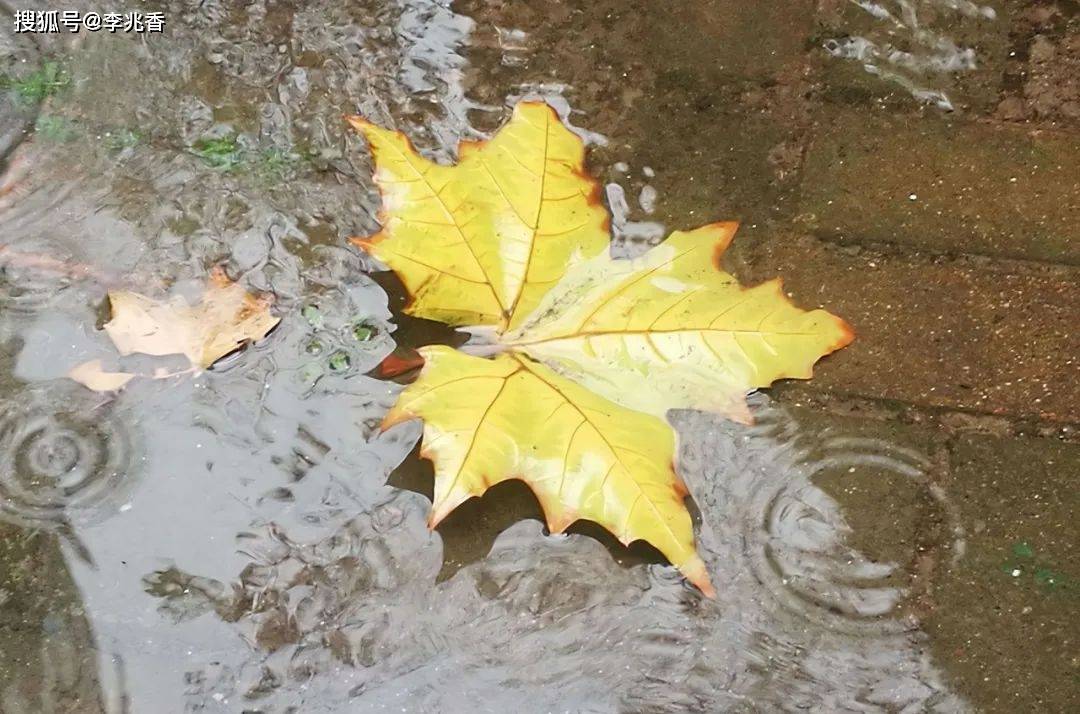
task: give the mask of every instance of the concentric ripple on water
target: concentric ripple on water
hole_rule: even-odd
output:
[[[130,478],[131,450],[128,434],[119,421],[100,409],[90,410],[63,399],[46,399],[37,393],[29,392],[7,401],[0,411],[0,518],[20,524],[39,527],[98,517],[115,506]]]
[[[725,511],[722,522],[740,512],[743,524],[738,537],[745,542],[744,554],[758,582],[782,608],[798,618],[835,631],[883,635],[911,629],[916,624],[900,613],[902,604],[911,594],[911,565],[917,557],[913,546],[897,546],[896,561],[876,559],[852,546],[853,528],[837,500],[819,484],[833,477],[854,488],[888,481],[894,489],[909,492],[928,522],[942,523],[942,534],[919,534],[924,539],[939,538],[943,543],[921,543],[934,551],[951,552],[954,559],[963,555],[965,537],[951,502],[930,476],[932,465],[926,454],[882,439],[843,432],[843,421],[822,430],[806,429],[785,410],[766,405],[758,415],[758,425],[741,431],[729,425],[713,425],[702,415],[686,419],[690,432],[702,439],[706,427],[732,433],[733,439],[703,439],[724,452],[705,455],[715,462],[731,464],[721,472],[710,473],[713,464],[699,464],[700,454],[684,454],[684,462],[690,470],[705,470],[701,482],[720,493],[704,493],[702,511]],[[895,516],[884,503],[874,517],[883,523]]]

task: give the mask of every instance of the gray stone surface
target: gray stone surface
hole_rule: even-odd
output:
[[[781,275],[790,294],[804,308],[823,306],[847,320],[857,333],[853,344],[821,361],[806,388],[934,407],[1069,423],[1080,421],[1080,380],[1076,380],[1080,340],[1075,321],[1080,313],[1080,270],[1071,267],[973,259],[969,257],[935,259],[914,252],[884,253],[855,246],[841,246],[796,234],[749,242],[738,250],[744,265],[739,271],[750,283]]]
[[[933,608],[924,619],[937,660],[947,662],[955,683],[980,711],[1074,712],[1080,704],[1080,562],[1080,528],[1076,517],[1080,504],[1077,476],[1080,472],[1080,447],[1044,439],[1001,439],[985,436],[967,436],[956,439],[950,447],[951,476],[943,486],[959,509],[965,527],[966,554],[946,571],[933,593]]]
[[[937,253],[968,253],[1080,265],[1080,241],[1077,237],[1080,214],[1080,136],[1073,132],[1035,131],[1026,127],[930,116],[918,120],[873,110],[827,108],[818,116],[817,127],[806,158],[799,211],[808,228],[819,235],[847,243],[879,241]]]

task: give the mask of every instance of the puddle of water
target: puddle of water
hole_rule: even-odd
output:
[[[992,6],[962,0],[935,0],[931,2],[916,2],[905,0],[878,3],[871,0],[849,0],[852,4],[874,19],[876,25],[864,34],[852,34],[827,39],[824,44],[826,51],[835,58],[857,62],[869,74],[899,86],[920,102],[948,111],[956,110],[947,90],[933,86],[955,74],[973,71],[979,65],[974,47],[959,45],[945,32],[934,25],[954,26],[956,17],[975,21],[994,22],[998,14]],[[941,14],[946,16],[944,23],[938,19]]]
[[[749,429],[690,412],[672,415],[682,443],[680,463],[696,503],[700,547],[721,597],[705,602],[648,548],[625,549],[588,527],[568,536],[545,535],[532,500],[507,489],[465,506],[434,535],[425,528],[427,473],[412,452],[420,430],[414,423],[380,434],[378,424],[400,387],[367,375],[395,346],[454,341],[444,328],[400,317],[401,289],[345,244],[346,236],[374,231],[377,200],[362,145],[344,133],[341,114],[358,112],[407,132],[430,157],[449,161],[458,141],[491,132],[516,96],[546,96],[595,148],[593,160],[608,181],[620,250],[638,251],[672,228],[707,221],[685,208],[723,187],[732,189],[731,216],[765,223],[784,213],[786,165],[806,128],[801,79],[740,89],[732,99],[776,107],[786,122],[730,136],[715,127],[726,111],[687,69],[703,57],[688,49],[663,70],[649,67],[632,41],[652,17],[632,4],[613,14],[611,31],[629,43],[605,61],[637,66],[638,79],[609,81],[593,62],[544,54],[542,24],[506,28],[478,8],[428,0],[166,3],[170,32],[141,42],[119,37],[82,38],[72,47],[30,48],[1,33],[4,67],[61,62],[68,79],[31,105],[8,93],[0,102],[3,242],[0,251],[0,544],[0,639],[6,652],[27,652],[0,665],[2,711],[634,711],[959,711],[967,707],[942,679],[918,625],[937,566],[964,557],[966,529],[934,475],[935,455],[908,441],[757,400],[758,425]],[[91,394],[62,378],[70,367],[107,348],[98,329],[106,290],[119,286],[151,294],[184,293],[218,263],[249,288],[274,292],[283,321],[268,339],[193,379],[136,384],[113,399]],[[605,27],[602,12],[558,6],[551,13],[582,13],[582,38]],[[697,126],[721,152],[708,164],[692,137]],[[728,4],[723,19],[759,29],[761,21]],[[747,153],[771,157],[764,173],[740,168]],[[723,61],[753,68],[756,54],[744,46]],[[853,518],[839,501],[862,504]],[[866,534],[889,523],[887,538]]]

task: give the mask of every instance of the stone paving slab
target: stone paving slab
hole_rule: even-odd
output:
[[[105,712],[96,660],[77,657],[72,652],[77,648],[95,648],[95,634],[87,620],[78,588],[64,563],[63,544],[58,538],[43,531],[30,531],[0,521],[0,650],[5,654],[0,660],[0,712],[45,711],[48,702],[53,702],[52,710],[90,714]]]
[[[467,1],[460,8],[476,19],[474,65],[468,78],[470,96],[496,106],[529,90],[541,95],[556,76],[573,111],[569,120],[606,136],[606,144],[592,146],[589,166],[601,181],[618,183],[625,190],[633,221],[657,221],[671,229],[694,227],[713,220],[742,219],[749,224],[790,217],[796,209],[791,197],[804,148],[803,139],[812,117],[812,84],[807,67],[806,42],[814,27],[814,0],[739,4],[726,0],[685,3],[628,3],[612,0],[578,4]],[[657,194],[654,211],[638,210],[638,196],[646,186]],[[472,112],[482,129],[493,130],[503,114]],[[532,49],[527,63],[505,47],[516,44]],[[523,35],[508,40],[498,28],[517,28]]]
[[[1071,712],[1080,706],[1080,523],[1075,516],[1080,509],[1080,446],[1043,439],[999,439],[982,435],[957,438],[950,447],[950,475],[943,487],[965,526],[966,550],[935,583],[931,611],[921,619],[931,639],[935,661],[946,662],[952,683],[980,712]]]
[[[884,254],[856,246],[841,246],[803,235],[777,235],[769,239],[736,241],[731,266],[743,281],[751,283],[786,275],[785,287],[798,304],[808,308],[822,306],[850,321],[856,332],[855,342],[822,361],[805,389],[1012,417],[1068,423],[1080,422],[1080,332],[1075,328],[1080,309],[1080,270],[1071,267],[969,258],[933,258],[912,254]]]
[[[1080,133],[1037,131],[1020,125],[972,122],[928,115],[918,119],[876,111],[825,107],[817,119],[817,130],[806,155],[799,212],[802,219],[813,234],[843,242],[881,241],[941,253],[969,253],[1080,265]]]

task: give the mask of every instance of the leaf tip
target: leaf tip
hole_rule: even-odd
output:
[[[134,374],[122,372],[106,372],[103,367],[102,359],[96,359],[78,365],[72,368],[67,374],[69,378],[94,391],[101,392],[116,392],[124,388],[130,380],[134,378]]]
[[[716,591],[710,579],[704,563],[698,556],[694,555],[691,559],[679,567],[685,578],[701,592],[707,599],[715,599],[717,595]]]
[[[723,270],[722,263],[722,259],[732,241],[739,226],[739,221],[722,221],[709,224],[702,228],[715,235],[713,251],[713,263],[717,270]]]
[[[716,590],[712,585],[707,576],[703,582],[696,582],[694,583],[699,589],[705,597],[711,600],[715,600],[717,596]]]
[[[831,345],[829,349],[830,352],[838,350],[850,344],[855,338],[856,334],[852,326],[844,319],[833,314],[832,316],[840,334],[836,342]]]
[[[360,133],[365,133],[366,131],[375,126],[373,124],[363,117],[359,115],[343,115],[343,119],[355,130]]]
[[[417,417],[396,405],[386,414],[380,424],[380,432],[384,432],[397,425]],[[424,456],[423,451],[420,456]]]
[[[453,511],[462,503],[470,497],[469,494],[452,499],[448,498],[433,504],[432,509],[429,514],[427,525],[430,530],[435,530],[440,523]]]
[[[376,167],[375,180],[384,196],[383,188],[380,182],[380,173],[378,169],[381,164],[380,158],[384,150],[388,147],[395,147],[397,151],[403,151],[417,161],[423,161],[410,138],[402,131],[380,126],[358,115],[347,115],[343,118],[352,129],[363,136],[367,141],[369,150]]]
[[[518,102],[515,106],[513,112],[513,116],[522,116],[530,112],[546,112],[550,118],[561,123],[561,121],[556,110],[544,100],[527,100]]]
[[[371,252],[377,243],[382,240],[382,233],[381,232],[368,236],[355,236],[348,239],[350,243],[368,252]]]

